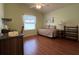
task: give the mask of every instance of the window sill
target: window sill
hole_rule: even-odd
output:
[[[33,30],[23,30],[26,31],[35,31],[35,29]]]

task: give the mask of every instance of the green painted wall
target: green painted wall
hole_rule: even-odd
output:
[[[23,26],[23,21],[22,17],[24,14],[27,15],[32,15],[36,16],[37,20],[35,21],[37,21],[36,28],[38,29],[42,27],[43,23],[43,14],[39,12],[38,11],[28,7],[28,5],[24,4],[19,4],[21,3],[17,4],[12,3],[14,4],[10,3],[12,4],[6,3],[8,4],[4,4],[4,8],[6,9],[4,9],[5,15],[3,16],[7,17],[12,18],[12,22],[9,22],[8,24],[9,28],[18,30],[20,32],[22,24]],[[24,31],[25,36],[28,36],[37,34],[37,30],[33,30],[29,31]]]
[[[0,3],[0,34],[1,32],[1,30],[3,27],[2,19],[1,18],[5,17],[4,16],[4,4]]]
[[[73,26],[79,24],[79,4],[73,4],[69,6],[66,6],[67,7],[61,8],[51,12],[52,12],[45,14],[45,16],[44,16],[44,20],[46,22],[46,20],[50,19],[51,17],[54,17],[55,25],[57,26],[58,29],[63,29],[62,25],[70,25]],[[44,24],[45,24],[45,23]]]

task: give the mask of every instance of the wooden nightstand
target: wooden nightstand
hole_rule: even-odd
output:
[[[64,38],[64,30],[57,30],[57,37],[60,38]]]

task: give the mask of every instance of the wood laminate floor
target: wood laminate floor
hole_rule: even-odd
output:
[[[54,38],[51,39],[46,37],[40,36],[36,35],[38,36],[34,36],[30,37],[24,39],[24,55],[79,55],[79,42],[71,40],[61,39],[52,39]]]

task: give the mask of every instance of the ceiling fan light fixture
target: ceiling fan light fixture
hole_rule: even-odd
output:
[[[44,7],[45,5],[46,7],[46,5],[42,3],[38,3],[36,4],[32,4],[30,8],[40,9]]]
[[[38,9],[39,9],[43,6],[37,4],[36,7]]]

